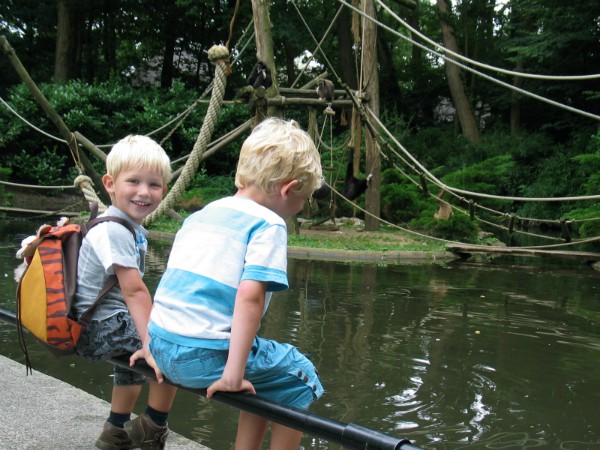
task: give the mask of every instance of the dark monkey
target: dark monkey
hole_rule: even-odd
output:
[[[366,179],[360,179],[354,176],[353,162],[354,154],[354,149],[350,148],[348,152],[348,160],[346,173],[346,177],[344,183],[344,196],[349,200],[353,200],[359,197],[361,194],[365,192],[373,175],[369,174]]]
[[[330,105],[333,100],[334,96],[334,83],[329,80],[320,80],[317,85],[316,91],[318,95],[321,100],[325,100]]]
[[[361,179],[354,176],[353,161],[354,149],[350,148],[348,152],[348,161],[346,169],[346,176],[344,182],[343,196],[349,200],[353,200],[357,198],[366,191],[372,177],[371,173],[366,179]],[[328,184],[324,182],[321,187],[314,191],[312,195],[313,198],[318,200],[327,198],[330,194],[331,190]]]
[[[258,61],[255,65],[250,74],[247,80],[247,84],[252,86],[255,89],[262,87],[267,88],[272,85],[272,81],[271,74],[266,64],[262,61]]]

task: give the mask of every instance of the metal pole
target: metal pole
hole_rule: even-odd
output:
[[[409,440],[395,437],[352,423],[347,424],[301,409],[271,401],[249,393],[239,393],[219,392],[214,395],[213,399],[219,402],[259,416],[310,435],[323,438],[330,442],[340,444],[349,449],[373,450],[377,449],[386,450],[423,450],[419,447],[413,446]],[[140,361],[133,367],[129,367],[129,356],[110,359],[110,362],[155,380],[154,371],[144,361]],[[0,319],[16,325],[16,316],[14,312],[0,308]],[[182,386],[166,381],[179,388],[206,397],[206,389],[195,389]]]

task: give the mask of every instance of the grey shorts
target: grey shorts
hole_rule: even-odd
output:
[[[141,348],[142,344],[131,315],[127,312],[122,312],[104,320],[91,322],[82,334],[76,346],[76,353],[88,360],[95,362],[106,361],[113,357],[131,354]],[[144,376],[131,371],[125,368],[115,365],[114,372],[113,384],[118,386],[127,385],[141,385],[147,380]]]

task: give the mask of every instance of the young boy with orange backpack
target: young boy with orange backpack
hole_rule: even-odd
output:
[[[80,249],[76,293],[74,305],[75,314],[78,318],[96,299],[107,278],[115,274],[119,282],[100,301],[75,347],[77,354],[91,361],[102,361],[141,350],[147,363],[155,369],[158,382],[150,381],[147,409],[143,414],[132,420],[131,415],[145,380],[143,376],[115,365],[110,413],[101,434],[95,444],[97,448],[108,450],[133,448],[152,449],[164,449],[168,432],[167,419],[177,389],[173,386],[162,382],[162,376],[149,352],[147,326],[152,306],[152,298],[143,280],[145,254],[147,249],[147,231],[141,225],[143,220],[159,206],[171,177],[170,161],[163,148],[151,139],[143,136],[130,135],[114,145],[107,158],[107,172],[103,177],[103,183],[111,198],[112,205],[100,216],[117,216],[129,222],[135,231],[135,239],[125,226],[112,221],[100,223],[90,230],[84,238]]]

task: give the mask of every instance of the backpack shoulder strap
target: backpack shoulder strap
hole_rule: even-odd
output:
[[[119,223],[126,228],[133,234],[135,240],[136,234],[135,230],[131,224],[126,220],[120,217],[115,216],[111,216],[97,217],[98,213],[98,202],[90,202],[89,206],[90,210],[90,219],[81,226],[82,233],[84,237],[89,231],[92,228],[97,224],[110,221]]]
[[[96,217],[98,208],[97,209],[98,204],[94,202],[90,204],[91,218],[81,226],[82,234],[84,236],[95,226],[100,223],[109,222],[116,222],[128,229],[132,234],[135,242],[136,238],[136,232],[132,225],[126,220],[120,217],[114,216],[110,216]],[[86,327],[90,323],[93,313],[99,302],[112,288],[118,284],[118,280],[116,275],[111,275],[106,280],[93,304],[81,315],[77,322]]]

